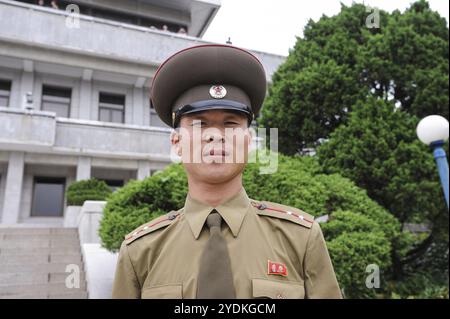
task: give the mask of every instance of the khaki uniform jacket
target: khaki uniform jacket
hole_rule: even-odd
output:
[[[240,192],[231,199],[215,208],[223,218],[222,234],[228,245],[237,298],[341,298],[341,293],[319,224],[308,214],[298,209],[274,203],[257,201],[249,199],[243,187]],[[112,294],[113,298],[196,298],[198,272],[201,255],[209,236],[209,230],[204,225],[207,217],[214,208],[199,202],[188,195],[183,209],[169,213],[141,226],[127,236],[120,249]]]

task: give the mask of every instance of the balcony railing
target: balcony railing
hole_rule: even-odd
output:
[[[170,129],[166,128],[149,127],[81,120],[58,118],[52,112],[32,111],[0,107],[0,150],[39,151],[66,154],[100,156],[114,158],[141,159],[150,159],[156,161],[168,162],[170,149]]]
[[[79,28],[70,27],[76,24],[71,23],[72,19],[69,12],[7,0],[0,0],[0,42],[10,42],[43,47],[57,50],[71,52],[140,63],[157,66],[170,55],[184,48],[198,44],[208,43],[201,39],[152,29],[84,15],[79,16]],[[285,57],[261,52],[253,52],[259,57],[265,68],[269,79],[278,66],[284,61]]]

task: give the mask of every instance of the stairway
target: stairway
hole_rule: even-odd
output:
[[[86,299],[88,295],[86,285],[82,256],[78,236],[77,228],[0,228],[0,299],[77,299]],[[73,284],[73,268],[66,273],[67,265],[79,265],[79,288],[66,288],[66,279],[69,275],[69,285]]]

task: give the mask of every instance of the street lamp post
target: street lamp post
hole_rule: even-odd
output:
[[[448,120],[441,116],[437,115],[432,115],[424,118],[420,121],[417,127],[417,134],[419,139],[425,144],[430,146],[433,151],[434,156],[438,170],[447,206],[449,208],[449,170],[446,155],[443,146],[449,135],[449,124]]]

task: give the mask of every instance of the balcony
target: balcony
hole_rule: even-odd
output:
[[[55,117],[54,113],[48,112],[23,110],[0,107],[0,150],[10,150],[39,152],[56,154],[96,156],[100,157],[134,159],[144,159],[162,162],[169,162],[170,142],[169,143],[170,129],[166,128],[148,127],[133,125],[126,125],[93,121],[69,119]]]
[[[0,0],[0,49],[9,45],[20,45],[54,51],[63,51],[68,53],[134,63],[157,67],[165,58],[182,49],[194,45],[208,43],[198,38],[176,34],[84,15],[80,15],[79,28],[70,28],[65,22],[71,20],[69,13],[59,10],[31,5],[9,0]],[[285,57],[261,52],[253,52],[259,57],[265,68],[269,79],[280,64],[284,61]],[[0,54],[9,55],[17,54],[17,50],[2,49]],[[30,59],[45,59],[48,54],[24,57]]]

